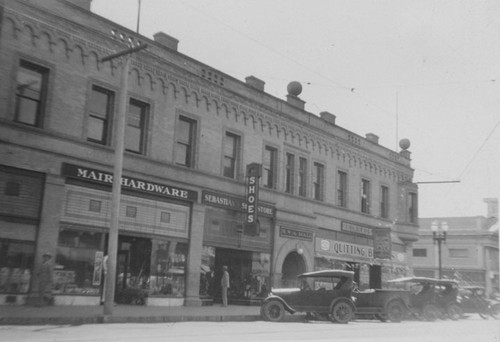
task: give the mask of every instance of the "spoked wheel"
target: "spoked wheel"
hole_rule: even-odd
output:
[[[463,311],[461,307],[457,304],[450,304],[447,309],[447,313],[449,318],[453,320],[457,320],[461,318],[463,315]]]
[[[438,319],[440,315],[440,311],[439,310],[435,305],[431,304],[428,304],[424,306],[422,310],[422,314],[425,320],[428,321],[434,321]]]
[[[272,300],[264,304],[261,308],[261,314],[264,319],[269,321],[276,322],[282,321],[285,315],[285,311],[284,307],[282,303],[276,300]]]
[[[345,324],[352,320],[354,316],[354,309],[352,305],[348,302],[346,301],[339,301],[332,307],[331,318],[333,322]]]
[[[387,314],[387,318],[392,322],[401,322],[403,319],[406,313],[406,309],[403,303],[399,301],[391,301],[387,306],[386,310]]]

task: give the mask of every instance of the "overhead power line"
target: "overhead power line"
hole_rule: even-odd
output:
[[[461,179],[462,177],[468,169],[483,148],[487,143],[489,139],[490,139],[494,132],[500,124],[500,119],[494,126],[491,130],[486,138],[481,145],[476,151],[461,173],[460,174],[458,178]]]

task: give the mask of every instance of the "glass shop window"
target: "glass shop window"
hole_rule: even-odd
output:
[[[32,242],[17,241],[8,239],[0,239],[0,293],[20,294],[29,292],[29,288],[34,262],[34,243]]]
[[[65,230],[60,230],[54,270],[54,293],[71,294],[76,294],[99,295],[102,281],[103,261],[104,256],[102,250],[104,243],[102,233],[76,230]]]
[[[149,296],[184,297],[185,293],[186,262],[188,251],[188,243],[164,240],[153,240],[151,258],[151,269],[149,281]]]

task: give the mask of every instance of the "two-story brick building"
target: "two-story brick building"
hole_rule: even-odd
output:
[[[2,2],[0,9],[0,186],[0,295],[16,302],[37,291],[35,277],[43,252],[54,254],[56,304],[99,304],[103,285],[103,265],[108,245],[115,136],[123,64],[118,60],[102,63],[101,58],[128,48],[127,42],[148,44],[148,48],[132,55],[127,91],[127,110],[116,276],[117,293],[131,286],[149,291],[148,305],[200,305],[203,298],[217,298],[221,265],[229,265],[231,280],[230,300],[239,301],[262,297],[270,287],[291,283],[298,273],[323,268],[348,268],[356,271],[356,279],[362,287],[380,287],[385,280],[408,272],[408,245],[418,238],[417,186],[413,182],[408,139],[401,140],[399,153],[383,147],[372,132],[363,137],[337,125],[335,116],[325,111],[318,115],[306,111],[299,82],[290,82],[285,100],[266,94],[264,81],[250,75],[244,82],[178,52],[178,41],[162,32],[149,39],[90,12],[90,1],[49,0],[43,1],[18,0]],[[251,164],[262,165],[256,209],[258,225],[250,227],[244,223],[247,204],[247,165]]]

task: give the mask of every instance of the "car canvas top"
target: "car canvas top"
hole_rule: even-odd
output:
[[[354,276],[354,272],[352,271],[338,270],[320,270],[322,271],[317,271],[305,273],[299,275],[298,278],[307,277],[344,277],[353,278]]]
[[[439,279],[423,277],[404,277],[406,278],[401,278],[390,280],[387,282],[394,283],[418,283],[423,284],[427,283],[431,284],[440,285],[454,284],[458,285],[458,283],[456,280],[448,279]]]

